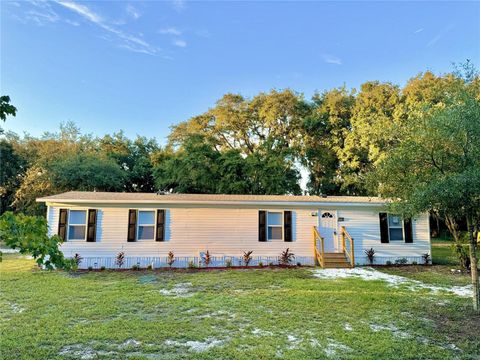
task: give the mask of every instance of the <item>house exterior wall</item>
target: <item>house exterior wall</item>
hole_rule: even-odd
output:
[[[295,262],[306,264],[314,264],[313,250],[312,227],[318,225],[318,214],[320,209],[307,207],[297,208],[246,206],[183,205],[177,204],[162,205],[128,204],[88,204],[82,205],[49,203],[47,215],[50,235],[56,234],[58,230],[59,209],[97,209],[96,242],[76,241],[66,241],[60,246],[66,257],[72,257],[77,253],[85,259],[83,266],[91,266],[92,258],[99,259],[95,262],[99,267],[103,257],[111,259],[103,266],[110,267],[117,252],[123,251],[127,258],[147,258],[140,261],[148,264],[151,258],[165,258],[169,251],[173,251],[178,258],[193,259],[208,249],[212,256],[220,258],[227,257],[241,258],[244,251],[253,251],[252,256],[266,259],[257,258],[252,264],[262,261],[266,265],[278,256],[288,247],[296,256]],[[430,252],[430,244],[428,216],[423,215],[413,221],[413,243],[407,244],[403,242],[380,244],[380,230],[378,214],[382,208],[368,207],[337,207],[331,206],[325,210],[336,210],[339,218],[345,218],[337,224],[345,227],[355,240],[356,264],[366,264],[364,249],[375,248],[378,264],[404,257],[420,263],[422,254]],[[127,243],[128,209],[166,209],[165,241],[141,240]],[[274,241],[258,242],[258,210],[292,210],[292,242]]]

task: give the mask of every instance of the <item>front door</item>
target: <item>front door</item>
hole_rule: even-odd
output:
[[[337,227],[337,220],[336,211],[331,211],[323,210],[318,213],[320,214],[319,219],[319,230],[320,236],[324,237],[324,246],[325,252],[334,252],[338,251],[337,236],[336,237]]]

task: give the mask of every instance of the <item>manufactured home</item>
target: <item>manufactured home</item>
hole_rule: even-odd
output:
[[[387,212],[385,199],[370,197],[324,196],[221,195],[92,192],[74,191],[36,199],[46,204],[50,235],[58,234],[64,241],[60,247],[66,257],[74,257],[77,253],[82,259],[79,267],[108,268],[117,267],[116,256],[123,251],[125,258],[124,267],[138,266],[167,267],[167,255],[171,251],[174,255],[173,267],[200,266],[208,249],[211,259],[209,266],[241,266],[244,252],[253,251],[250,265],[262,265],[277,264],[281,253],[288,248],[295,255],[294,264],[311,265],[318,264],[324,267],[351,267],[369,263],[364,250],[375,249],[375,264],[399,261],[421,264],[423,254],[431,254],[429,222],[428,213],[411,219],[405,219]]]

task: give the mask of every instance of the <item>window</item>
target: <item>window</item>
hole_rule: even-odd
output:
[[[283,213],[281,212],[268,212],[267,215],[267,241],[283,240]]]
[[[402,220],[400,216],[389,214],[388,217],[389,237],[390,241],[403,241],[403,231]]]
[[[155,211],[138,211],[138,226],[137,235],[138,233],[137,240],[153,240],[155,231]]]
[[[329,212],[325,212],[322,214],[322,218],[334,218],[333,214]]]
[[[69,222],[68,231],[68,240],[85,240],[86,232],[86,210],[70,210],[69,213],[68,224]]]

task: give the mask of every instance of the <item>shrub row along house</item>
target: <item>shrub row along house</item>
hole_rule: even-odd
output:
[[[67,257],[73,257],[78,253],[83,259],[79,267],[115,268],[115,256],[120,252],[125,253],[125,266],[156,267],[167,266],[168,252],[175,253],[175,267],[185,267],[194,264],[201,264],[202,256],[207,250],[211,258],[210,266],[241,265],[243,252],[253,251],[250,265],[277,264],[281,253],[288,247],[295,255],[294,264],[311,265],[318,263],[325,267],[349,267],[369,263],[364,250],[374,248],[376,264],[399,261],[422,262],[422,255],[431,253],[429,223],[428,215],[424,214],[414,219],[402,219],[398,216],[386,213],[386,202],[380,198],[335,196],[324,197],[312,196],[222,195],[88,192],[67,192],[61,194],[39,198],[37,201],[46,203],[50,235],[58,234],[64,241],[60,248]]]

